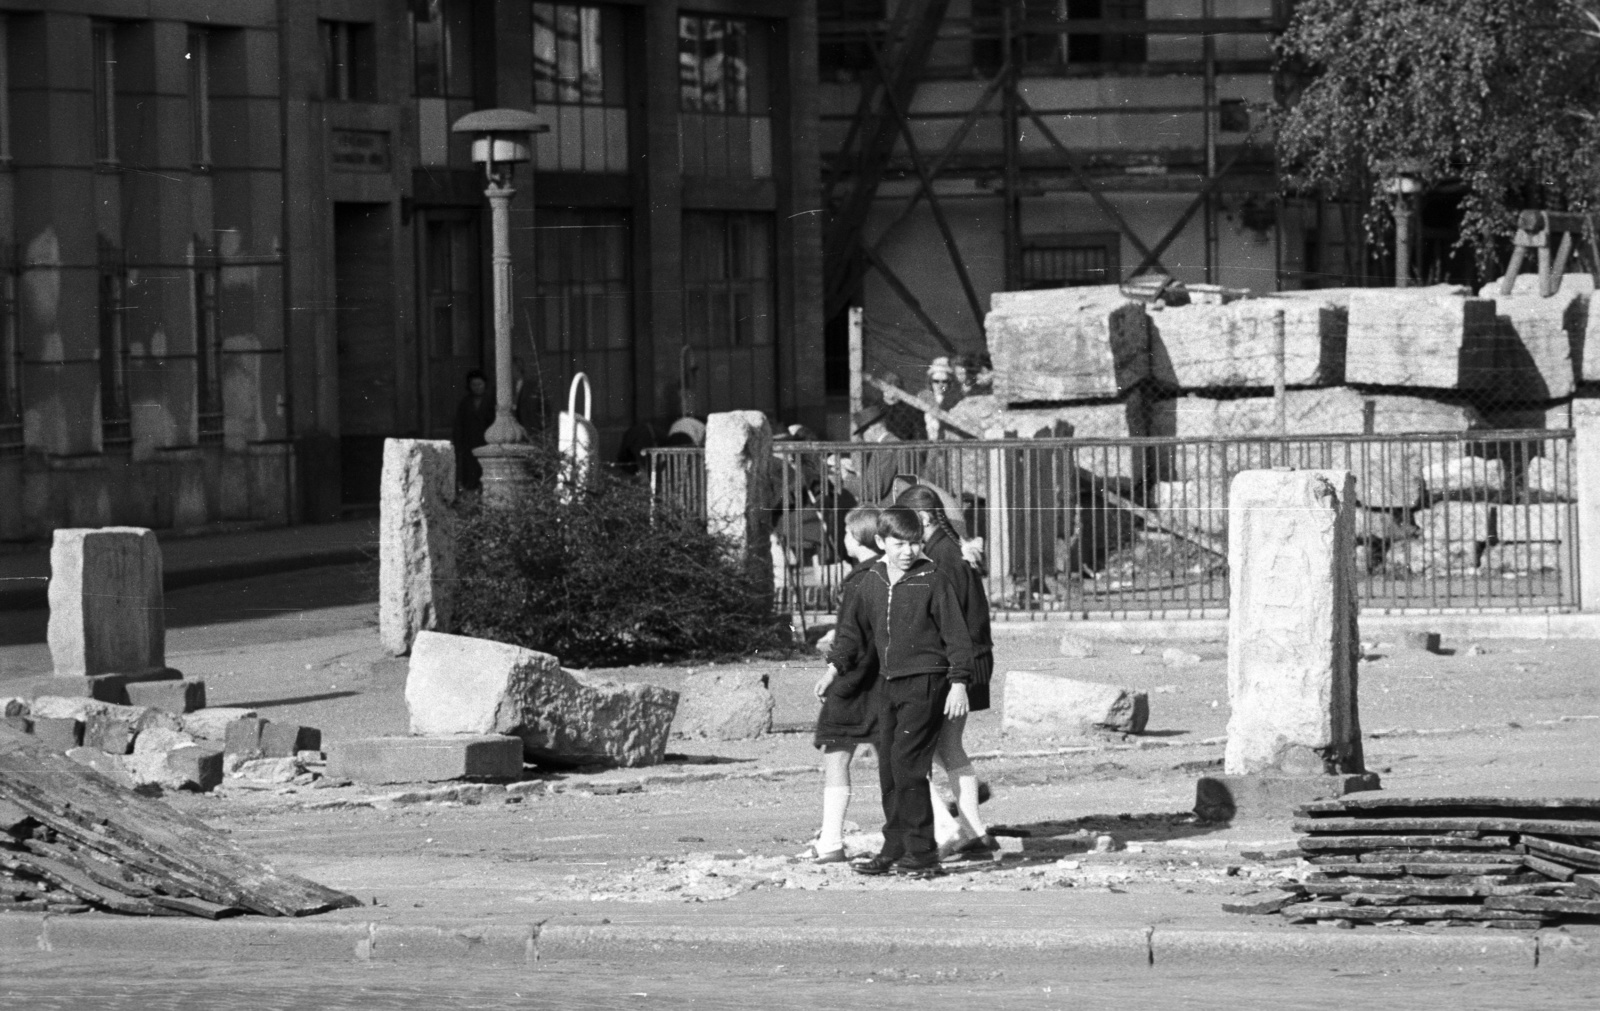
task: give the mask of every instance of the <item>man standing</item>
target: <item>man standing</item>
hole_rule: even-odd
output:
[[[496,409],[494,398],[489,395],[485,373],[478,369],[473,369],[466,374],[467,392],[458,406],[452,436],[456,460],[456,469],[460,486],[463,490],[476,490],[481,486],[482,466],[471,450],[486,444],[485,433],[494,420]]]

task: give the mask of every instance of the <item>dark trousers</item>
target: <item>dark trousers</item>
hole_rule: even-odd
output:
[[[939,673],[885,679],[881,685],[878,752],[881,794],[885,816],[883,856],[893,860],[903,856],[915,859],[931,858],[935,851],[933,811],[928,782],[934,753],[944,720],[944,708],[950,685],[945,674]]]

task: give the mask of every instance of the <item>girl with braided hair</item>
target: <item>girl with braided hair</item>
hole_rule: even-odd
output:
[[[950,520],[940,495],[931,487],[919,484],[905,490],[895,502],[916,512],[924,527],[923,554],[952,575],[974,649],[975,673],[967,692],[971,711],[990,708],[989,684],[993,668],[992,639],[988,604],[978,569],[964,557],[961,538]],[[944,768],[951,789],[955,794],[959,824],[952,820],[933,783],[936,837],[947,840],[940,848],[942,857],[959,852],[993,852],[999,848],[979,814],[980,786],[973,766],[964,748],[963,738],[966,716],[945,719],[935,754],[936,763]],[[964,828],[971,838],[962,839]]]

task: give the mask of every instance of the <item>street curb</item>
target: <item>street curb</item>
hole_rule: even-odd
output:
[[[459,962],[511,966],[566,959],[631,958],[642,950],[694,960],[717,954],[767,958],[918,958],[959,956],[965,963],[983,957],[1045,956],[1075,965],[1193,969],[1262,964],[1273,959],[1305,966],[1426,969],[1468,966],[1506,970],[1565,968],[1593,971],[1600,966],[1600,946],[1556,930],[1514,935],[1462,929],[1430,934],[1375,929],[1347,931],[1308,927],[1255,930],[1211,930],[1150,927],[1102,929],[1080,928],[1011,929],[893,928],[868,931],[847,927],[608,924],[594,925],[408,925],[248,918],[218,922],[189,919],[136,919],[97,914],[60,915],[0,914],[0,955],[92,953],[105,956],[164,956],[193,960],[274,961],[327,964],[355,962],[416,963]]]
[[[307,569],[360,563],[376,559],[376,544],[367,546],[331,548],[297,554],[236,561],[230,561],[166,571],[163,577],[163,591],[172,591],[212,583],[299,571]],[[0,588],[0,608],[23,610],[43,609],[48,606],[48,580],[42,577],[18,580],[23,585]]]

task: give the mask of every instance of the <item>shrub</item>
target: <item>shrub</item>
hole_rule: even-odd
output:
[[[698,520],[661,505],[653,511],[648,486],[601,472],[582,489],[564,497],[557,492],[558,455],[546,446],[535,456],[536,492],[512,508],[493,509],[470,503],[462,513],[457,560],[460,582],[455,609],[454,632],[549,652],[569,665],[585,667],[680,659],[712,659],[780,648],[785,638],[772,611],[771,585],[758,574],[752,575],[724,539],[708,534]]]

